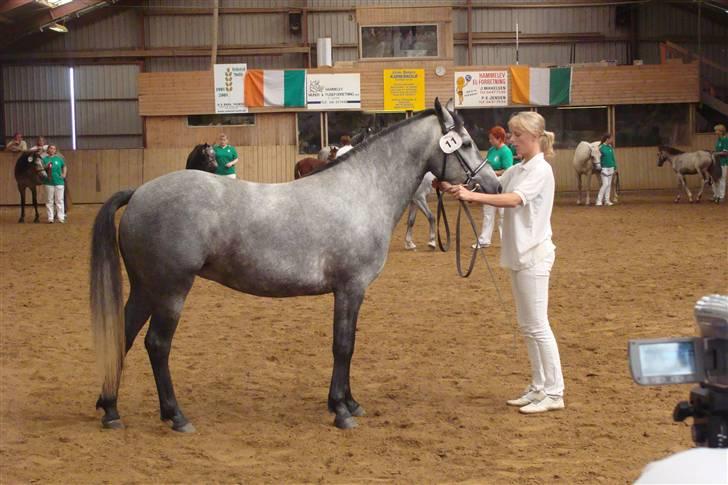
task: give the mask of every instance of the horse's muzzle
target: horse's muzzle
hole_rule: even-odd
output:
[[[497,188],[497,192],[495,193],[500,194],[503,192],[503,188],[501,184],[499,183]]]

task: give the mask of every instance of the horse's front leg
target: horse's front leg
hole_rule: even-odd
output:
[[[581,174],[577,172],[577,199],[576,203],[577,205],[581,205],[582,191],[582,176]]]
[[[31,187],[32,200],[35,213],[34,223],[38,223],[40,220],[37,204],[37,187]]]
[[[688,197],[689,202],[691,203],[694,201],[692,193],[689,188],[689,186],[685,177],[685,176],[681,174],[680,176],[680,180],[683,187]]]
[[[710,179],[709,175],[701,171],[700,170],[699,174],[701,177],[702,185],[701,183],[700,189],[696,197],[696,202],[700,202],[706,185],[709,183]]]
[[[24,223],[24,219],[25,199],[25,188],[18,185],[18,189],[20,196],[20,209],[21,207],[20,217],[18,221],[18,223]]]
[[[328,409],[336,414],[334,425],[341,429],[348,429],[358,426],[354,416],[361,416],[365,414],[363,408],[353,399],[350,386],[350,366],[355,344],[356,324],[360,307],[364,297],[364,289],[344,289],[335,292],[333,339],[333,347],[334,363],[328,401]]]

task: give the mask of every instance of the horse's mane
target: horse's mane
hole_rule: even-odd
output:
[[[658,149],[665,152],[670,155],[677,155],[685,153],[681,150],[668,146],[659,146]]]
[[[348,160],[349,157],[354,154],[364,150],[367,146],[379,138],[385,136],[394,131],[406,126],[415,121],[436,113],[434,109],[428,109],[423,111],[422,111],[412,117],[390,126],[370,136],[347,152],[339,158],[329,162],[325,165],[315,170],[311,173],[319,173]],[[459,114],[456,113],[455,117],[456,127],[459,127],[463,125],[463,121]]]

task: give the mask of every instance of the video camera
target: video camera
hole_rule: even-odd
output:
[[[709,295],[700,299],[695,305],[694,314],[700,337],[629,340],[629,362],[633,379],[637,384],[646,386],[667,384],[700,383],[690,391],[690,400],[678,403],[673,412],[673,420],[682,421],[688,417],[693,416],[692,437],[696,445],[714,448],[728,448],[728,295]]]

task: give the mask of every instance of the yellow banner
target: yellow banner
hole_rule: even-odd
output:
[[[424,69],[384,69],[384,111],[404,111],[408,110],[417,111],[425,110],[425,73]]]

